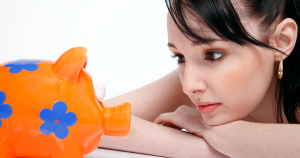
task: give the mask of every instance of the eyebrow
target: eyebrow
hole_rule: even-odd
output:
[[[171,43],[167,43],[167,46],[170,47],[177,49],[175,45]]]
[[[196,42],[192,42],[192,46],[198,46],[203,44],[204,43]],[[172,43],[167,43],[167,46],[170,47],[177,49],[175,45]]]
[[[192,44],[190,45],[195,46],[199,46],[205,44],[205,43],[198,42],[192,41]],[[177,49],[176,46],[172,43],[167,43],[167,46],[170,47]],[[223,41],[225,40],[219,39],[209,39],[212,43],[218,41]]]

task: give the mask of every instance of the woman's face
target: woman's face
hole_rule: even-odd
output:
[[[201,29],[200,36],[215,39],[217,40],[210,45],[194,43],[185,37],[179,30],[169,14],[168,15],[168,44],[169,48],[178,58],[179,63],[178,67],[180,80],[182,84],[183,92],[188,95],[191,100],[198,108],[201,113],[204,120],[208,125],[218,125],[223,124],[237,120],[242,119],[248,115],[262,103],[271,84],[276,79],[274,73],[274,54],[269,50],[259,47],[253,45],[241,46],[231,41],[225,41],[216,35],[204,25],[195,24],[196,27]],[[253,35],[258,35],[258,30],[254,29],[257,27],[255,23],[250,21],[244,27]],[[189,21],[192,26],[194,21]]]

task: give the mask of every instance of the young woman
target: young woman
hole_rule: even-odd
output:
[[[141,88],[120,96],[104,101],[106,105],[115,104],[125,99],[132,103],[132,125],[130,135],[126,138],[103,137],[101,147],[173,157],[300,157],[300,129],[298,111],[300,100],[300,45],[297,39],[300,16],[300,0],[294,0],[166,0],[169,11],[167,18],[169,40],[168,45],[171,51],[178,60],[178,69],[158,80]],[[186,129],[189,133],[183,132],[177,129]]]

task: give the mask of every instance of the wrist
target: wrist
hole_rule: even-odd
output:
[[[210,133],[211,133],[215,126],[207,125],[209,124],[204,123],[203,127],[204,127],[201,132],[201,136],[204,138]]]
[[[205,138],[209,137],[213,135],[219,135],[216,133],[220,132],[225,131],[223,130],[227,131],[226,129],[230,128],[231,129],[235,126],[239,126],[245,122],[246,121],[241,120],[238,120],[224,124],[211,126],[212,125],[206,125],[202,132],[203,139],[204,138]]]

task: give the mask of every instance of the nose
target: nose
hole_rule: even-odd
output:
[[[206,91],[207,87],[205,81],[204,82],[203,77],[205,77],[205,75],[201,74],[201,72],[189,69],[185,69],[185,70],[182,77],[182,88],[184,93],[188,95],[191,95],[197,93],[202,93]]]

